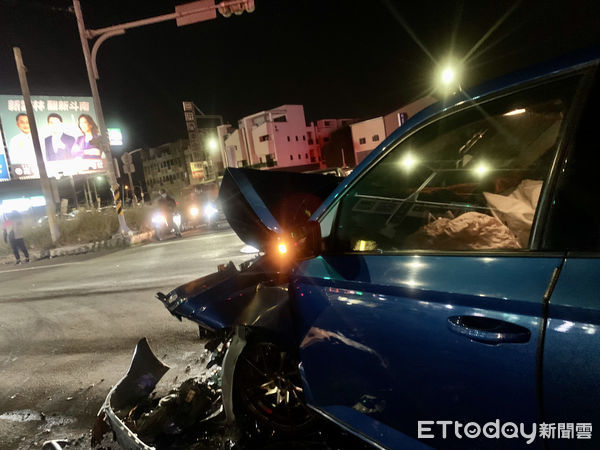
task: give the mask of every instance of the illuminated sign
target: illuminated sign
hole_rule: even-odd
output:
[[[190,162],[190,166],[192,177],[192,178],[199,179],[203,179],[205,174],[204,167],[204,163],[202,162]]]
[[[108,128],[109,141],[111,146],[122,146],[123,144],[123,140],[122,133],[120,128]]]
[[[106,160],[101,150],[99,130],[91,97],[64,97],[32,96],[32,105],[47,173],[49,177],[56,177],[105,171]],[[40,178],[31,132],[23,98],[18,95],[0,95],[0,120],[7,145],[7,151],[0,154],[8,154],[8,169],[11,178],[16,179]],[[5,180],[9,177],[2,177],[2,170],[0,166],[0,180]]]
[[[46,205],[44,196],[34,196],[30,197],[27,197],[8,199],[3,200],[0,204],[0,210],[3,214],[7,214],[13,212],[25,212],[34,207],[41,207]]]

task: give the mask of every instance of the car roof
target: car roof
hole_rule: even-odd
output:
[[[447,99],[433,104],[411,117],[406,123],[397,129],[369,154],[331,194],[311,216],[311,220],[316,220],[327,210],[329,206],[362,171],[383,153],[387,151],[389,146],[403,135],[408,133],[415,127],[444,111],[464,103],[468,102],[522,85],[545,79],[562,75],[589,67],[597,66],[600,62],[600,48],[595,48],[590,50],[586,50],[536,65],[532,67],[511,73],[462,91]]]

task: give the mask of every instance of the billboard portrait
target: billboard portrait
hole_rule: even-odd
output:
[[[40,141],[40,145],[48,176],[57,177],[104,171],[107,163],[100,144],[100,134],[91,97],[66,97],[32,96],[32,104]],[[29,122],[22,96],[0,95],[0,119],[7,146],[6,152],[10,176],[13,179],[39,178],[39,174]]]

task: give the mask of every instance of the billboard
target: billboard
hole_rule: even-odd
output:
[[[3,140],[1,135],[0,138],[0,181],[6,181],[10,179],[8,166]]]
[[[32,96],[32,104],[45,166],[49,177],[57,177],[104,171],[107,163],[100,145],[100,135],[92,98],[85,97]],[[7,148],[4,154],[8,161],[8,173],[12,179],[24,179],[39,178],[39,171],[23,97],[18,95],[0,95],[0,121]],[[0,166],[0,182],[2,179],[2,170]]]

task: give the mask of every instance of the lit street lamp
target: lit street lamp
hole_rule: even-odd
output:
[[[448,86],[454,83],[456,76],[454,69],[450,67],[446,67],[442,72],[441,76],[441,80],[443,85]]]
[[[444,95],[452,94],[458,91],[462,90],[460,83],[461,74],[459,65],[452,63],[447,63],[439,69],[437,73],[435,82],[439,90],[441,90]]]

